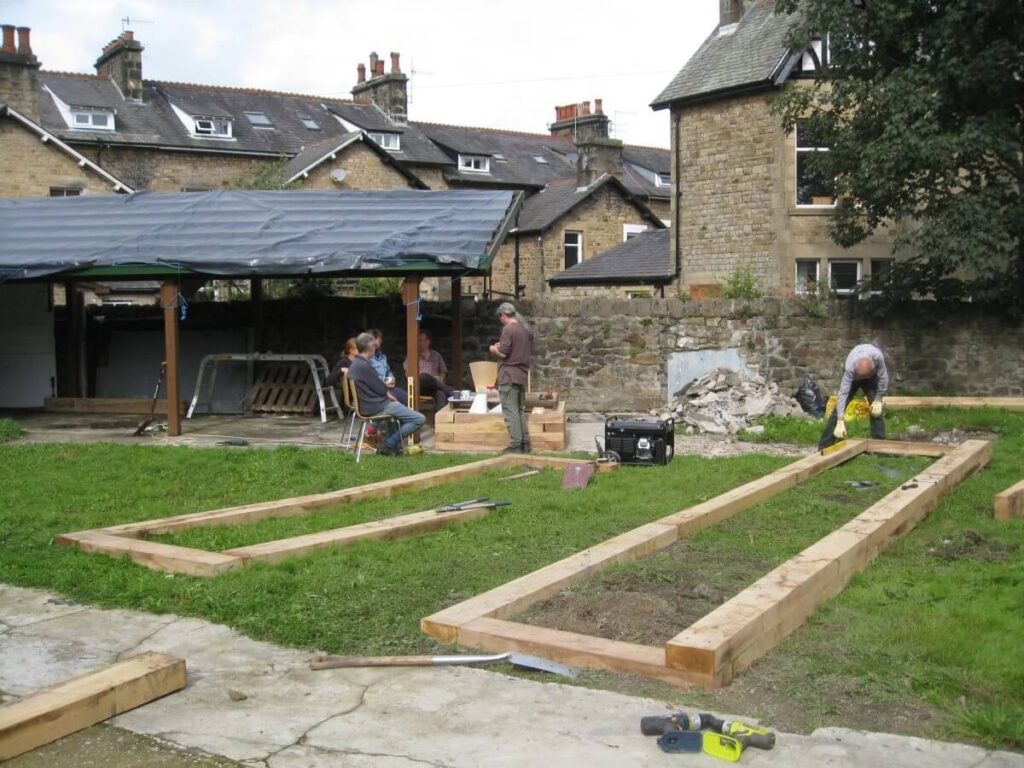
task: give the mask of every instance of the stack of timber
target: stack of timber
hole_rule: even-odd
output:
[[[464,410],[458,410],[449,405],[435,414],[435,449],[445,451],[475,452],[484,451],[500,451],[508,446],[508,432],[501,414],[471,414]],[[560,451],[566,448],[566,425],[565,402],[560,399],[556,404],[534,405],[535,398],[527,398],[529,440],[532,449],[542,451]]]

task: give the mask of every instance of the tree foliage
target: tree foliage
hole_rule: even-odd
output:
[[[830,223],[831,238],[845,247],[860,243],[886,222],[900,222],[894,248],[899,260],[875,289],[898,301],[919,295],[1007,303],[1020,313],[1024,299],[1024,1],[1009,0],[777,0],[778,13],[801,12],[801,20],[790,42],[799,51],[827,31],[831,60],[820,67],[812,83],[796,83],[782,92],[774,107],[789,131],[802,119],[831,149],[812,158],[837,185],[838,204]]]

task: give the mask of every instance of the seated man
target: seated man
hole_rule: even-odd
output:
[[[382,332],[378,329],[371,329],[367,332],[373,337],[376,347],[369,361],[372,366],[397,401],[404,406],[408,405],[408,396],[404,389],[396,387],[396,379],[390,368],[388,360],[383,351],[383,339]]]
[[[394,456],[400,453],[403,440],[423,427],[426,419],[423,415],[402,405],[386,386],[370,362],[376,346],[373,336],[369,333],[362,333],[356,338],[357,356],[348,369],[348,379],[354,383],[362,413],[373,416],[393,416],[399,421],[400,431],[391,433],[377,451],[379,455]]]
[[[444,382],[448,372],[447,367],[440,353],[431,349],[432,337],[428,331],[422,330],[418,337],[418,344],[419,380],[421,393],[425,396],[433,396],[435,403],[435,412],[445,407],[454,389]]]

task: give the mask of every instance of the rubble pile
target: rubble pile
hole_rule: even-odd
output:
[[[673,417],[677,424],[684,424],[701,432],[715,434],[734,434],[749,427],[753,419],[764,416],[787,416],[802,417],[807,416],[793,397],[780,391],[778,385],[758,375],[746,377],[732,369],[721,367],[709,371],[676,393],[669,411],[662,414],[662,418]]]

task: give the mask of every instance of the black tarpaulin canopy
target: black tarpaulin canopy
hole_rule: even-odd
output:
[[[521,194],[509,191],[446,190],[342,191],[227,191],[173,194],[142,192],[129,195],[86,195],[68,198],[0,199],[0,279],[30,279],[102,268],[109,274],[129,275],[139,268],[165,267],[213,276],[271,276],[360,273],[376,271],[422,275],[487,271],[521,204]]]

